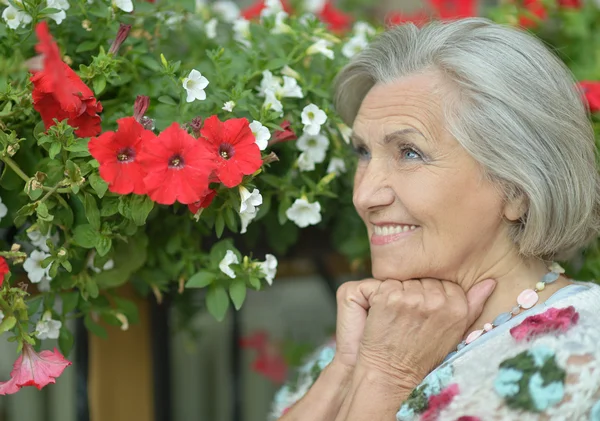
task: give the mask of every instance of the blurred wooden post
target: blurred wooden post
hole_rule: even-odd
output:
[[[137,324],[131,324],[128,331],[122,331],[117,327],[104,325],[108,333],[108,339],[104,340],[93,335],[89,335],[89,383],[90,421],[154,421],[153,400],[153,385],[150,331],[149,304],[136,295],[130,287],[125,287],[120,291],[120,295],[134,301],[138,306],[141,321]]]

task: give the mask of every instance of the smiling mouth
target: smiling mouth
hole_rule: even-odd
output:
[[[403,233],[416,230],[418,226],[412,225],[389,225],[383,226],[373,225],[373,234],[377,236],[384,236]]]

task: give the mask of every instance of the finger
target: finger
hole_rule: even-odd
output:
[[[467,326],[471,326],[480,315],[483,309],[485,303],[495,289],[497,282],[493,279],[487,279],[474,285],[466,294],[468,309],[468,313],[467,317],[468,321]]]
[[[421,283],[424,289],[429,290],[437,290],[443,292],[445,292],[444,286],[444,282],[441,281],[437,279],[431,278],[423,278],[422,280],[421,278]]]
[[[425,288],[424,287],[421,280],[409,280],[405,281],[402,281],[402,286],[404,290],[422,290]]]

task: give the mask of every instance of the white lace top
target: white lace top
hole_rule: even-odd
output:
[[[398,402],[397,421],[461,421],[528,420],[600,421],[600,286],[592,283],[575,282],[556,293],[545,302],[539,304],[497,327],[449,358],[427,376],[405,402]],[[322,347],[297,372],[295,378],[286,384],[275,397],[271,419],[276,420],[308,391],[324,367],[331,362],[335,353],[335,343],[329,343]]]

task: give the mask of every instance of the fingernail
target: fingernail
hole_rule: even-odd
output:
[[[491,294],[494,290],[497,284],[497,282],[496,280],[492,278],[489,278],[485,280],[482,282],[486,282],[489,284],[486,286],[486,290]]]

